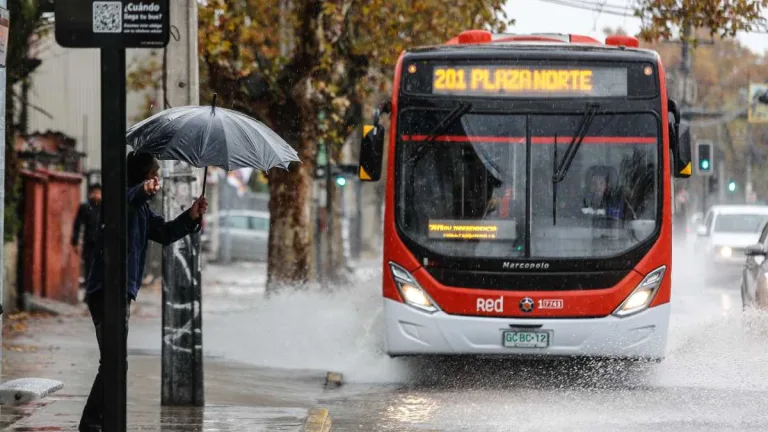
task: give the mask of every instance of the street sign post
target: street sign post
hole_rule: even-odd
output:
[[[125,264],[127,250],[126,156],[125,140],[126,124],[126,48],[154,48],[167,46],[170,32],[168,0],[114,1],[76,0],[55,0],[55,38],[61,46],[72,48],[101,48],[102,165],[104,198],[104,320],[102,333],[104,402],[103,430],[121,432],[126,431],[126,384],[127,354],[126,321],[127,301]]]

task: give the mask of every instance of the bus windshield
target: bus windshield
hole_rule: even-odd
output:
[[[564,179],[556,183],[553,176],[585,113],[565,115],[534,115],[467,113],[429,143],[425,138],[447,112],[422,109],[406,109],[400,114],[397,150],[397,223],[402,233],[411,241],[444,256],[467,258],[561,257],[566,258],[607,257],[625,252],[654,235],[658,226],[659,175],[658,120],[653,114],[599,114],[594,117]]]

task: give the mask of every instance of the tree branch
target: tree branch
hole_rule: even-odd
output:
[[[300,79],[311,74],[319,63],[317,54],[320,46],[320,42],[316,28],[316,24],[320,17],[322,10],[322,1],[318,0],[306,0],[300,3],[302,6],[296,11],[300,24],[297,34],[296,49],[292,59],[285,65],[279,73],[276,82],[277,86],[282,89],[292,89]]]
[[[42,108],[34,104],[28,102],[25,102],[21,96],[17,94],[13,89],[11,92],[13,97],[21,103],[24,104],[45,116],[51,120],[53,120],[54,116]]]

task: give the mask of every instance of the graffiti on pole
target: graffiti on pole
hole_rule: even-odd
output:
[[[201,296],[200,233],[194,233],[163,249],[163,288],[162,388],[163,404],[173,404],[202,405],[204,400],[202,381],[203,368]],[[171,161],[164,164],[164,212],[166,220],[172,220],[190,207],[200,192],[195,169],[181,162]]]

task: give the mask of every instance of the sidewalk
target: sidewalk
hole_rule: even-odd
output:
[[[314,304],[335,304],[333,298],[306,296],[288,297],[268,306],[264,304],[264,288],[266,268],[265,264],[236,264],[228,267],[208,264],[203,274],[203,301],[205,353],[204,366],[206,407],[202,408],[162,408],[160,402],[161,376],[161,292],[157,289],[142,289],[133,308],[129,336],[128,408],[129,430],[156,431],[286,431],[301,430],[310,412],[323,397],[326,370],[289,369],[283,361],[265,362],[263,356],[287,361],[292,354],[282,344],[312,344],[311,340],[292,341],[298,333],[282,331],[285,338],[278,341],[264,335],[280,331],[285,319],[271,326],[267,321],[293,300],[301,300]],[[3,408],[0,412],[0,429],[14,431],[75,430],[97,367],[98,353],[92,324],[84,305],[78,305],[70,315],[34,317],[25,321],[26,328],[4,337],[3,381],[27,377],[47,378],[62,381],[65,388],[39,402],[16,408]],[[381,271],[381,261],[373,259],[355,263],[356,279],[364,280]],[[304,356],[314,351],[301,349]],[[255,363],[280,367],[259,366]]]
[[[158,353],[129,346],[128,399],[128,431],[301,431],[303,426],[323,387],[325,376],[317,371],[285,371],[238,364],[208,357],[204,359],[206,407],[200,408],[165,408],[160,405],[160,387],[161,360]],[[19,334],[7,336],[4,341],[3,381],[26,377],[39,377],[59,380],[65,384],[63,389],[39,402],[19,407],[3,408],[0,415],[0,429],[14,431],[38,431],[42,430],[75,431],[97,366],[98,354],[90,320],[86,317],[36,317],[25,320],[26,329]],[[152,318],[138,318],[130,323],[138,329],[160,326],[159,320]]]

